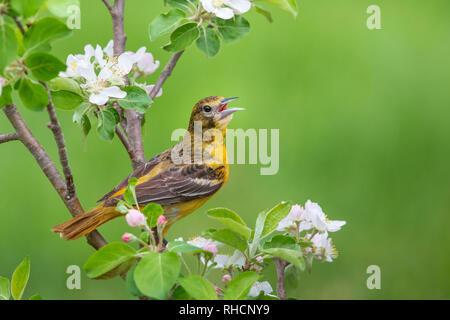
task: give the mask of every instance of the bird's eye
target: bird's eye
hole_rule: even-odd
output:
[[[204,111],[206,112],[210,112],[212,109],[209,105],[205,105],[203,108]]]

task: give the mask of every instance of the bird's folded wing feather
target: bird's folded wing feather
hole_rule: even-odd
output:
[[[96,202],[101,202],[106,200],[112,196],[114,194],[120,190],[127,187],[129,179],[133,178],[134,177],[139,178],[145,175],[151,171],[158,163],[160,163],[161,159],[166,157],[166,153],[164,152],[157,155],[144,164],[139,167],[127,177],[123,180],[114,188],[106,194],[100,199]]]
[[[171,167],[148,180],[138,184],[135,189],[137,200],[140,206],[144,206],[150,203],[156,203],[162,205],[167,205],[207,197],[218,191],[224,182],[225,166],[209,167],[202,164],[193,164],[184,166]],[[116,205],[118,200],[122,198],[122,194],[112,198],[104,197],[106,206],[112,206]],[[113,195],[115,191],[114,189],[108,194]],[[126,187],[126,182],[123,187]]]
[[[219,190],[223,183],[223,179],[224,167],[222,166],[215,168],[208,167],[204,165],[194,164],[189,166],[179,167],[174,167],[161,173],[153,178],[136,186],[136,194],[137,200],[140,205],[145,205],[149,203],[157,203],[163,205],[167,205],[207,197],[212,195]]]

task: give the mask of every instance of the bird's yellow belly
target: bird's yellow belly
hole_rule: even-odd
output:
[[[177,221],[185,217],[193,212],[201,206],[212,197],[210,195],[209,197],[198,199],[193,200],[181,203],[171,205],[167,206],[163,206],[164,212],[167,219],[167,223],[164,230],[164,234],[166,234],[171,225]]]

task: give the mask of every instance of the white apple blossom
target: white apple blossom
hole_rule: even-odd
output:
[[[318,204],[308,200],[305,205],[305,209],[304,214],[306,221],[311,223],[313,227],[317,229],[320,232],[334,232],[340,230],[342,226],[346,224],[346,221],[332,220],[328,220],[328,219],[322,209]]]
[[[234,267],[239,268],[243,267],[245,264],[246,259],[242,252],[238,251],[240,250],[235,250],[232,256],[229,255],[217,254],[214,260],[217,264],[213,267],[219,269],[226,269],[230,267]]]
[[[0,77],[0,95],[1,97],[3,86],[6,84],[7,80],[8,79]]]
[[[274,291],[273,290],[269,282],[268,281],[260,282],[256,281],[251,288],[249,292],[248,296],[253,297],[258,297],[261,291],[266,295],[273,296],[275,296],[270,294]]]
[[[66,61],[67,69],[65,72],[60,72],[58,76],[66,78],[69,77],[76,78],[81,76],[79,72],[79,68],[87,68],[91,63],[91,59],[94,55],[95,51],[91,44],[85,46],[84,51],[85,49],[85,55],[79,54],[75,55],[69,54]]]
[[[326,232],[322,233],[318,233],[313,237],[311,241],[312,241],[314,250],[314,256],[319,259],[322,260],[322,259],[328,262],[332,262],[338,255],[337,251],[331,239],[332,238],[328,238],[328,234],[329,233]]]
[[[203,249],[207,244],[211,243],[215,245],[216,246],[220,246],[221,244],[220,242],[209,240],[211,239],[207,239],[200,236],[197,236],[187,241],[187,243],[193,246]]]
[[[144,52],[142,55],[135,57],[137,60],[137,69],[145,75],[148,75],[154,73],[159,66],[160,65],[160,61],[156,60],[155,62],[153,55],[150,53],[145,52],[145,47],[142,48],[144,48]],[[139,51],[135,54],[137,55]]]
[[[276,230],[281,231],[283,231],[292,227],[295,227],[297,222],[301,221],[303,214],[304,209],[303,209],[301,205],[293,205],[289,213],[285,218],[281,220]]]
[[[108,68],[103,68],[97,76],[92,65],[87,66],[89,67],[79,69],[80,74],[86,81],[86,83],[81,85],[82,88],[86,90],[89,94],[89,102],[98,105],[103,105],[107,103],[110,97],[117,98],[123,98],[126,96],[126,92],[122,91],[118,86],[110,86],[109,82],[112,76],[111,72]]]
[[[208,12],[213,13],[218,17],[222,19],[230,19],[236,14],[242,14],[250,10],[251,6],[251,2],[248,0],[200,0],[204,9]]]
[[[150,94],[153,89],[155,85],[146,85],[143,88],[147,93],[149,96]],[[163,91],[162,92],[162,88],[161,87],[155,97],[156,99],[156,97],[160,97],[161,96]]]

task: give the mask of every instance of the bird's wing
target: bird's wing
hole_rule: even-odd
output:
[[[136,186],[136,197],[140,207],[151,203],[156,203],[162,205],[166,205],[193,200],[210,196],[219,190],[224,182],[225,166],[209,167],[202,164],[193,164],[180,167],[172,167],[164,171],[147,181],[141,183]],[[123,198],[119,194],[114,200]]]
[[[162,205],[166,205],[207,197],[212,195],[220,189],[224,181],[225,167],[219,166],[215,168],[206,166],[202,164],[194,164],[186,166],[170,168],[151,179],[136,186],[136,194],[137,200],[140,205],[145,205],[152,202]]]
[[[127,187],[129,179],[134,177],[139,178],[149,173],[157,164],[161,162],[161,159],[165,157],[166,156],[166,152],[164,152],[157,155],[144,164],[139,167],[133,172],[123,180],[114,188],[106,194],[100,199],[96,202],[101,202],[106,200],[112,196],[114,194],[120,190],[126,187]]]

